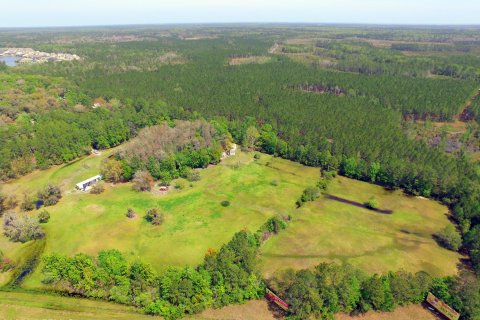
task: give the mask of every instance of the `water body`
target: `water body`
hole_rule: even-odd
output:
[[[13,56],[0,56],[0,63],[3,62],[8,66],[11,67],[13,67],[17,65],[17,62],[18,58]]]

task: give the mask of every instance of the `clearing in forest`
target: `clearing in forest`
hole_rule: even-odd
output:
[[[234,57],[230,58],[228,64],[232,66],[234,65],[255,64],[264,64],[270,62],[271,62],[272,58],[268,56],[248,56],[244,57]]]
[[[413,272],[424,270],[435,276],[441,276],[455,274],[461,257],[458,253],[447,250],[439,246],[431,236],[452,222],[448,220],[448,209],[435,201],[404,195],[400,190],[390,191],[378,186],[338,176],[331,184],[327,195],[307,204],[297,211],[287,229],[269,240],[262,248],[261,264],[265,276],[269,277],[278,270],[289,268],[299,269],[312,267],[322,262],[349,263],[371,273],[382,273],[402,269]],[[373,196],[379,201],[381,212],[368,210],[361,205]]]
[[[95,254],[101,250],[114,248],[120,250],[131,260],[139,259],[152,265],[156,270],[163,270],[170,266],[196,265],[202,262],[205,254],[209,248],[218,249],[230,240],[235,233],[243,229],[255,231],[270,217],[276,214],[294,214],[296,199],[306,187],[315,183],[319,172],[318,168],[309,168],[296,163],[263,155],[260,160],[254,160],[253,153],[245,153],[237,150],[237,155],[224,160],[221,164],[200,171],[201,181],[191,182],[182,179],[174,181],[169,191],[161,195],[156,192],[141,193],[133,191],[130,183],[111,185],[107,183],[105,193],[97,195],[72,190],[76,182],[86,178],[81,174],[72,179],[66,172],[81,172],[86,165],[89,176],[98,173],[100,162],[96,160],[104,156],[105,152],[98,158],[90,157],[71,164],[32,174],[32,183],[39,189],[50,180],[63,186],[69,185],[70,189],[64,191],[64,196],[56,206],[45,208],[51,215],[50,221],[43,225],[47,234],[44,254],[55,252],[71,255],[78,253]],[[14,252],[15,256],[9,258],[19,260],[29,244],[11,243],[1,234],[0,246],[9,245],[7,252]],[[149,208],[158,208],[165,216],[165,220],[161,226],[153,226],[143,218]],[[41,287],[41,265],[24,284],[28,287]],[[127,219],[127,208],[132,208],[137,214],[137,219]],[[29,180],[21,178],[8,186],[13,189],[19,183],[29,184]],[[231,203],[226,208],[220,204],[225,199]],[[52,179],[42,178],[42,173],[48,175]],[[31,215],[38,214],[34,210]],[[62,181],[68,179],[68,184]]]
[[[182,179],[174,181],[168,193],[151,192],[141,193],[132,190],[131,184],[106,185],[105,193],[95,195],[73,190],[75,183],[99,172],[101,160],[111,154],[111,150],[102,152],[100,156],[90,156],[69,164],[35,172],[6,185],[4,191],[16,190],[19,195],[25,191],[34,193],[50,182],[62,186],[64,196],[56,206],[46,208],[51,214],[51,220],[44,226],[47,234],[44,254],[55,252],[71,255],[81,252],[94,255],[104,249],[118,249],[131,259],[139,259],[152,264],[155,269],[163,270],[169,266],[197,265],[202,262],[205,252],[210,248],[216,249],[230,240],[234,233],[244,229],[255,231],[270,217],[276,214],[291,215],[293,219],[286,230],[270,238],[262,248],[261,262],[266,277],[283,268],[307,268],[324,261],[349,262],[369,272],[383,272],[400,269],[413,271],[424,270],[436,275],[454,274],[460,256],[437,245],[431,236],[448,224],[447,208],[433,201],[404,196],[401,191],[386,191],[381,187],[341,177],[336,178],[329,189],[330,197],[326,196],[299,209],[295,209],[295,202],[305,188],[315,185],[319,176],[319,169],[262,154],[260,160],[253,160],[253,153],[237,152],[237,156],[228,158],[220,164],[200,171],[201,181],[189,182]],[[1,234],[0,245],[10,258],[19,263],[32,249],[32,241],[24,244],[10,242]],[[155,227],[143,219],[148,208],[158,208],[165,216],[164,224]],[[372,196],[376,197],[382,210],[392,210],[394,214],[381,214],[351,204],[367,201]],[[24,283],[25,287],[36,288],[41,286],[41,266]],[[137,214],[137,219],[127,219],[127,208],[132,208]],[[9,273],[3,273],[0,283],[8,282]],[[227,199],[231,204],[225,208],[220,204]],[[28,214],[36,215],[38,210]]]

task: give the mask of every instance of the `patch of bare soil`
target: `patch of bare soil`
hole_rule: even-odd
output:
[[[270,310],[268,302],[265,299],[259,300],[250,301],[245,304],[241,305],[232,305],[219,309],[209,309],[197,316],[195,316],[195,319],[206,320],[273,320],[277,319],[274,312]]]
[[[394,320],[436,320],[441,319],[434,314],[425,307],[421,305],[407,305],[409,306],[397,307],[394,312],[367,312],[366,314],[356,315],[354,316],[346,314],[337,314],[336,317],[337,320]]]

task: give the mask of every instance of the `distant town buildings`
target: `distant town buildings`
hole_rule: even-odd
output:
[[[0,56],[9,56],[18,58],[17,63],[43,63],[53,61],[73,61],[82,59],[78,55],[74,54],[62,53],[49,53],[45,52],[37,51],[31,48],[0,48]]]

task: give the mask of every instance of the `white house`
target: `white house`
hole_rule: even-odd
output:
[[[76,184],[76,188],[79,190],[85,191],[89,189],[92,185],[102,180],[102,176],[101,175],[97,175],[95,176],[90,178]]]

